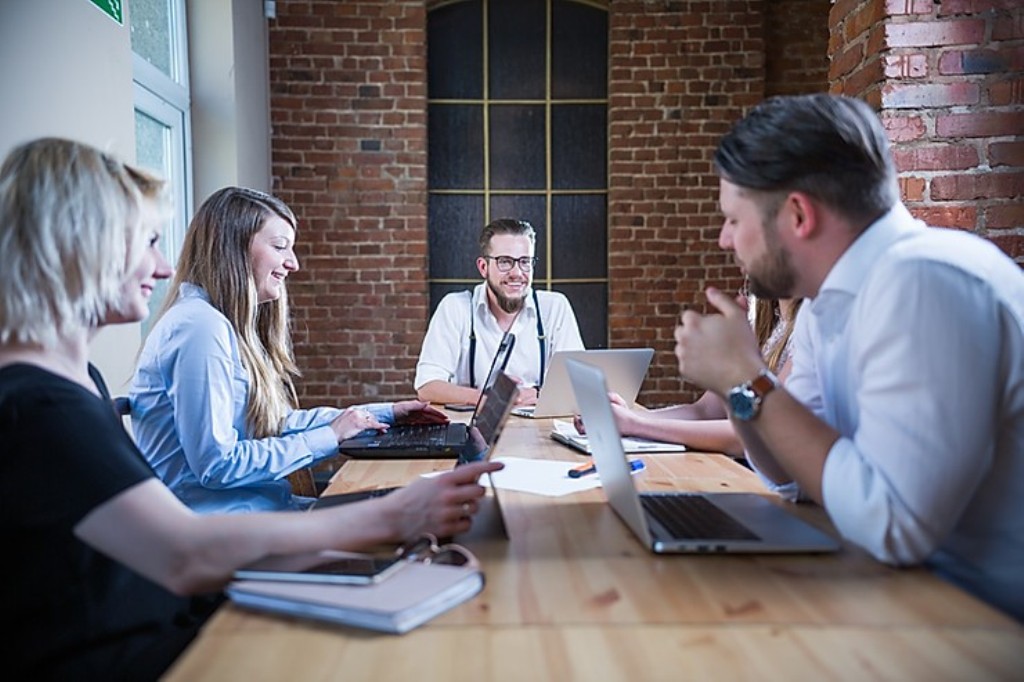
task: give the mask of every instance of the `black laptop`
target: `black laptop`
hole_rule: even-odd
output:
[[[463,455],[466,444],[470,441],[469,429],[479,420],[484,397],[492,387],[498,374],[505,368],[515,342],[515,335],[505,331],[494,357],[469,424],[457,423],[418,425],[395,425],[385,432],[366,432],[339,444],[339,450],[342,454],[358,459],[456,459]]]
[[[488,377],[492,385],[478,401],[473,419],[466,429],[466,439],[459,449],[457,457],[459,464],[488,459],[510,414],[519,392],[518,383],[502,371],[498,371],[495,378]],[[382,488],[321,496],[314,504],[312,508],[317,509],[383,496],[391,493],[399,487],[387,487]],[[502,533],[508,536],[498,507],[498,521],[501,525]],[[495,488],[495,507],[498,505]]]

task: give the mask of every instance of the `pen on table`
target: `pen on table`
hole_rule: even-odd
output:
[[[596,472],[596,466],[592,463],[586,463],[573,468],[568,471],[567,474],[570,478],[578,478]],[[630,470],[633,472],[641,470],[645,467],[643,460],[630,460]]]

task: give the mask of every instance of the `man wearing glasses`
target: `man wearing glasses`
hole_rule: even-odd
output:
[[[534,290],[531,285],[535,264],[535,231],[528,222],[514,219],[498,219],[484,227],[479,237],[480,254],[475,263],[485,281],[470,291],[449,293],[441,301],[429,324],[419,359],[414,383],[419,399],[435,403],[472,405],[476,403],[501,339],[509,330],[516,340],[505,371],[520,381],[519,405],[535,404],[553,353],[562,350],[580,350],[584,348],[575,316],[568,299],[560,293]]]

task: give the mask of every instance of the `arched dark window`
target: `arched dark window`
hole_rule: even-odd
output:
[[[534,277],[535,287],[563,292],[573,304],[587,348],[607,346],[607,91],[608,3],[578,0],[460,0],[430,3],[428,17],[428,161],[430,289],[432,310],[444,294],[480,282],[475,267],[478,230],[491,219],[510,217],[528,220],[537,229],[539,264]]]

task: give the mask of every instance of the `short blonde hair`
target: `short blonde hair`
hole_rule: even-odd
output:
[[[77,328],[99,326],[107,312],[118,304],[124,275],[141,257],[147,241],[143,238],[142,202],[161,199],[165,182],[88,145],[60,138],[42,138],[18,146],[10,152],[0,167],[0,269],[8,283],[0,289],[0,344],[19,343],[52,347],[60,337]]]

